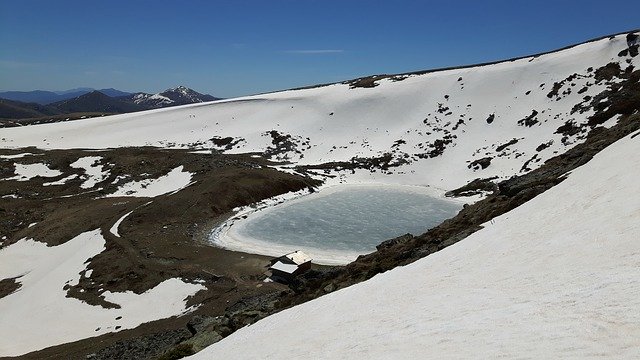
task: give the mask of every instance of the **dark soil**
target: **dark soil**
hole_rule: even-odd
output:
[[[106,250],[90,260],[87,267],[93,270],[89,278],[83,276],[77,286],[68,289],[68,294],[95,305],[109,307],[115,305],[105,302],[101,295],[104,290],[144,292],[169,278],[179,277],[186,281],[203,280],[207,289],[199,292],[187,304],[201,303],[200,308],[186,317],[165,319],[141,325],[136,328],[54,347],[23,356],[27,359],[58,358],[80,358],[125,340],[129,358],[142,358],[159,355],[180,342],[193,336],[185,327],[193,315],[216,316],[223,315],[226,308],[246,297],[283,290],[283,285],[261,282],[270,258],[220,249],[207,244],[208,232],[228,215],[233,208],[248,205],[279,194],[316,186],[319,182],[303,177],[279,172],[265,166],[270,162],[245,156],[192,154],[186,151],[149,148],[124,148],[105,151],[60,150],[48,151],[34,149],[2,150],[3,154],[30,152],[38,155],[15,159],[19,163],[44,162],[65,173],[55,178],[35,178],[30,181],[0,181],[0,197],[11,194],[21,197],[0,199],[0,234],[8,237],[0,244],[2,248],[24,237],[54,245],[63,243],[83,232],[100,228],[106,241]],[[178,192],[153,198],[95,198],[113,190],[122,179],[113,184],[118,176],[132,179],[160,177],[180,164],[193,174],[193,184]],[[102,156],[110,171],[109,177],[96,186],[104,189],[83,194],[79,187],[81,180],[71,180],[64,185],[44,187],[42,183],[60,179],[81,170],[70,168],[69,164],[84,156]],[[4,296],[15,290],[18,285],[14,279],[0,279],[0,295]],[[118,227],[119,238],[108,230],[122,215],[134,210]],[[14,160],[1,160],[2,168],[12,173]],[[112,353],[106,358],[123,358]],[[140,348],[139,353],[129,348]],[[134,345],[139,338],[145,339]]]
[[[0,280],[0,298],[2,298],[10,294],[11,294],[17,290],[21,287],[21,284],[17,281],[18,277],[15,278],[1,279]]]

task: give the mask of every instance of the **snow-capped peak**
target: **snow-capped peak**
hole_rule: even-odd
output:
[[[168,89],[162,92],[154,94],[140,93],[134,95],[132,99],[134,103],[145,106],[149,108],[159,108],[169,106],[190,104],[195,103],[199,103],[207,101],[212,101],[217,99],[210,95],[201,94],[185,86],[181,85],[176,87]]]

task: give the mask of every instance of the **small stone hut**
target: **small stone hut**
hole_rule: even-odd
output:
[[[274,280],[279,281],[289,282],[298,275],[310,269],[312,259],[308,255],[301,251],[295,251],[271,260],[271,264],[269,268],[271,275],[270,277]]]

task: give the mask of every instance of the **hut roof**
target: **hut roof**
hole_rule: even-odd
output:
[[[284,256],[295,264],[300,265],[311,261],[312,259],[308,255],[301,251],[296,251],[285,255]]]
[[[298,269],[298,265],[292,264],[287,264],[280,261],[278,261],[269,268],[281,271],[285,273],[292,274]]]

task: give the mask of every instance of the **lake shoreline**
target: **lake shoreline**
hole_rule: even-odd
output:
[[[466,201],[459,199],[445,198],[444,191],[427,186],[404,185],[377,183],[367,183],[363,184],[346,184],[326,186],[317,191],[309,192],[302,191],[287,194],[267,200],[252,207],[237,209],[237,213],[219,226],[213,229],[208,237],[212,244],[229,250],[246,252],[270,256],[278,256],[292,251],[299,250],[305,251],[314,259],[314,263],[324,265],[345,265],[353,261],[359,256],[375,251],[375,245],[387,239],[411,232],[422,233],[429,228],[413,229],[408,227],[372,240],[371,235],[364,232],[361,237],[371,242],[369,248],[347,249],[331,249],[326,246],[315,246],[304,241],[288,243],[271,239],[261,238],[253,234],[248,234],[247,227],[268,217],[273,217],[275,212],[283,212],[292,207],[296,207],[299,211],[304,203],[323,201],[328,197],[335,197],[353,191],[380,192],[380,196],[393,194],[386,204],[392,203],[394,198],[398,196],[410,197],[421,196],[426,200],[431,199],[441,202],[446,202],[447,206],[456,204],[455,211],[449,211],[449,216],[441,216],[433,221],[435,226],[445,219],[454,216]],[[335,238],[343,235],[334,231],[335,235],[321,238]],[[401,204],[396,204],[398,212],[403,210]],[[307,237],[306,232],[299,236]],[[338,217],[333,223],[341,221]],[[379,233],[379,229],[372,232]],[[286,234],[282,236],[294,236]]]

